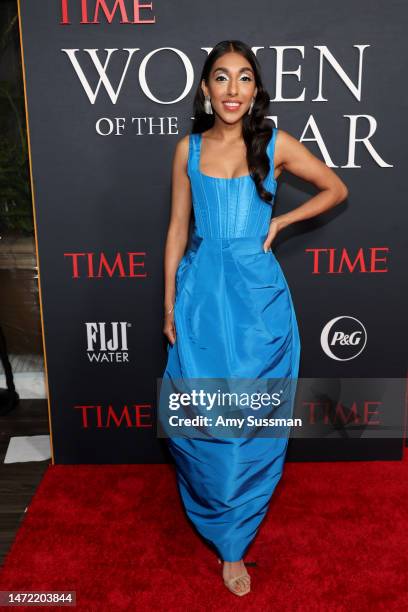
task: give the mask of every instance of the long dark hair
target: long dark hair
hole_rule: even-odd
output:
[[[247,151],[247,162],[250,174],[254,181],[259,195],[266,202],[271,203],[273,194],[264,188],[263,183],[270,169],[270,164],[266,149],[272,135],[272,125],[264,116],[268,109],[270,98],[262,82],[260,65],[250,47],[240,40],[227,40],[217,43],[208,56],[203,67],[199,84],[193,102],[194,119],[192,129],[192,133],[201,133],[211,128],[214,124],[215,118],[214,114],[206,114],[204,108],[204,94],[201,87],[201,82],[203,78],[207,84],[213,63],[220,57],[229,52],[237,52],[247,59],[254,71],[257,93],[251,114],[245,113],[242,119],[243,125],[243,136]]]

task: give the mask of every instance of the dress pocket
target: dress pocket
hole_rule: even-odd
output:
[[[257,252],[245,254],[240,258],[240,269],[241,275],[245,280],[248,290],[263,290],[278,289],[282,287],[282,272],[279,264],[273,251],[264,252],[262,248]]]
[[[180,296],[191,274],[194,267],[194,263],[200,250],[201,246],[201,242],[193,249],[189,248],[184,255],[180,261],[176,273],[176,299]]]

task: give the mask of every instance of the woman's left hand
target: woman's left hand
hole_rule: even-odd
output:
[[[270,250],[271,250],[271,245],[273,240],[274,240],[280,229],[278,218],[273,218],[270,224],[269,231],[266,239],[263,245],[263,248],[265,253]]]

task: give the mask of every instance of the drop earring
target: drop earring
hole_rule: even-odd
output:
[[[251,102],[250,106],[248,110],[248,115],[250,115],[252,111],[254,105],[255,99],[254,97]]]
[[[208,114],[213,114],[212,107],[209,94],[208,96],[207,94],[205,97],[204,105],[204,109],[207,115]]]

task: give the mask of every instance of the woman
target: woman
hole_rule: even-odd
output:
[[[165,317],[163,330],[168,340],[168,360],[163,379],[212,378],[273,379],[283,377],[297,380],[300,354],[300,340],[291,295],[281,268],[270,248],[278,232],[292,223],[313,217],[341,203],[347,196],[347,188],[337,175],[287,132],[274,128],[264,117],[268,110],[270,98],[262,83],[259,63],[251,50],[244,42],[233,40],[218,43],[206,59],[194,103],[193,133],[180,139],[176,146],[172,174],[172,209],[165,250]],[[175,462],[180,492],[187,514],[199,532],[216,550],[223,561],[223,582],[234,593],[241,596],[250,591],[250,579],[243,558],[266,512],[270,498],[281,476],[288,442],[287,437],[217,438],[169,437],[169,446]],[[320,192],[294,211],[271,218],[278,177],[284,169],[315,185]],[[186,253],[191,211],[194,217],[194,230]]]

